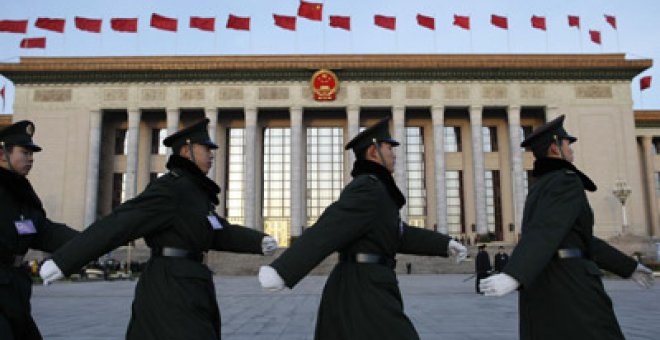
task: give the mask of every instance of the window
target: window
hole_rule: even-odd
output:
[[[343,186],[343,129],[338,127],[309,127],[307,130],[307,177],[306,181],[307,219],[307,226],[313,225],[327,206],[338,198]]]
[[[449,170],[445,172],[447,208],[448,233],[452,236],[457,236],[465,232],[464,216],[463,212],[462,179],[462,171],[458,170]]]
[[[522,143],[532,132],[533,131],[533,127],[532,126],[524,125],[520,127],[520,143]],[[526,148],[521,148],[521,151],[531,151],[531,148],[529,147],[524,147]]]
[[[461,132],[460,127],[456,126],[448,126],[444,128],[444,142],[445,152],[462,152],[461,141]]]
[[[423,129],[420,127],[406,127],[406,156],[407,160],[406,169],[408,176],[407,184],[408,188],[408,198],[407,202],[408,210],[408,222],[410,226],[423,227],[426,225],[427,208],[426,203],[425,172],[424,153],[424,142]]]
[[[241,225],[245,223],[244,217],[244,192],[245,158],[245,151],[244,128],[230,128],[227,132],[228,136],[227,164],[226,202],[226,216],[228,221],[232,223]]]
[[[483,148],[483,152],[498,152],[497,137],[497,128],[493,126],[483,126],[482,128]]]
[[[116,129],[115,132],[115,141],[114,154],[117,155],[126,155],[127,153],[127,130],[125,129]]]
[[[264,130],[263,173],[263,205],[264,231],[277,239],[280,246],[286,247],[289,243],[290,233],[289,227],[290,223],[290,128],[267,128]]]
[[[163,155],[167,154],[167,147],[164,146],[163,141],[167,136],[167,129],[153,128],[151,136],[151,155]]]
[[[118,206],[123,203],[126,199],[126,173],[113,173],[112,200],[112,210]]]
[[[498,170],[487,170],[485,173],[486,199],[486,203],[487,223],[488,233],[495,236],[496,240],[503,240],[501,204],[500,179]]]
[[[652,145],[655,154],[660,154],[660,137],[653,137],[652,140]]]
[[[525,196],[527,195],[531,186],[533,178],[532,175],[532,170],[524,170],[523,172],[523,176],[524,192]]]

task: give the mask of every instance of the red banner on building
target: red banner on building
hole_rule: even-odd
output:
[[[178,20],[176,19],[167,17],[159,15],[160,14],[153,13],[151,17],[151,21],[150,23],[151,27],[158,29],[163,30],[174,32],[177,32]]]
[[[100,19],[92,19],[79,17],[75,17],[74,21],[77,29],[94,33],[100,33],[101,31],[102,20]]]
[[[374,17],[374,21],[375,25],[386,29],[392,30],[396,30],[396,17],[392,17],[380,15],[375,15]]]
[[[138,19],[136,18],[112,18],[111,21],[111,27],[114,31],[130,33],[137,33]]]
[[[344,16],[333,15],[329,16],[329,26],[331,27],[340,28],[349,31],[351,30],[351,20],[349,16]]]
[[[42,18],[38,18],[35,23],[35,27],[41,28],[42,29],[56,32],[63,33],[65,28],[65,19]]]
[[[0,20],[0,32],[17,33],[26,33],[27,31],[28,20]]]
[[[22,39],[21,43],[20,44],[20,48],[24,48],[28,49],[35,48],[45,48],[46,46],[46,40],[45,36],[40,38],[28,38]]]

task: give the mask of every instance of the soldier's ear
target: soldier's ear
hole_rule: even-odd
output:
[[[561,153],[557,144],[555,143],[551,143],[548,149],[547,155],[550,156],[560,156],[561,154]]]

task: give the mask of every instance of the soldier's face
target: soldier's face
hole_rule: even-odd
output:
[[[206,145],[197,144],[193,144],[194,162],[200,169],[204,174],[208,174],[209,171],[213,164],[214,154],[213,149]],[[192,157],[183,156],[187,158],[193,160]]]
[[[569,162],[573,162],[574,160],[574,153],[571,144],[568,140],[564,139],[562,141],[561,149],[562,147],[562,152],[564,156],[564,159]]]
[[[1,166],[8,170],[12,169],[17,173],[23,176],[27,176],[33,165],[34,160],[33,157],[33,150],[20,146],[14,146],[12,150],[9,154],[5,154],[2,150],[2,157],[0,163]],[[11,163],[11,169],[9,168],[8,159]]]
[[[390,173],[394,173],[395,166],[396,160],[396,156],[394,148],[395,147],[388,143],[381,143],[381,151],[385,162],[384,166],[388,169]]]

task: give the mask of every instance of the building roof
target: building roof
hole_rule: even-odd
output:
[[[636,127],[660,127],[660,110],[635,110],[634,115],[635,123]]]
[[[260,80],[308,80],[312,73],[319,69],[332,69],[343,80],[469,80],[474,79],[495,80],[518,79],[574,79],[629,80],[652,65],[652,59],[627,60],[624,54],[532,54],[452,55],[282,55],[260,56],[183,56],[89,57],[24,57],[16,64],[0,64],[0,72],[18,84],[31,83],[125,82],[164,81]]]

